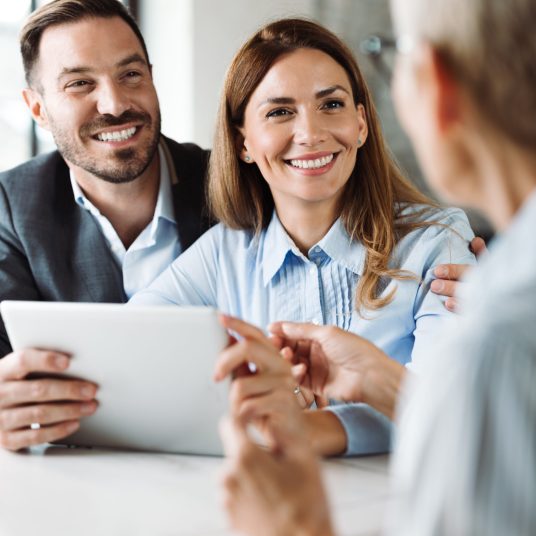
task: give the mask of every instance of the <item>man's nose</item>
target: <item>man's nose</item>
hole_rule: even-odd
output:
[[[125,90],[119,85],[113,81],[108,81],[100,84],[100,85],[96,92],[97,100],[97,109],[100,115],[108,114],[113,116],[118,117],[131,107],[130,100]]]

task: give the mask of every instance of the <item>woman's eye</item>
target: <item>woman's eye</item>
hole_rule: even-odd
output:
[[[326,102],[323,104],[323,108],[329,110],[334,109],[341,108],[345,106],[344,101],[340,100],[336,99],[338,100],[330,100]]]
[[[292,112],[290,110],[282,108],[281,108],[270,111],[266,116],[267,118],[274,117],[284,117],[290,115],[291,115]]]

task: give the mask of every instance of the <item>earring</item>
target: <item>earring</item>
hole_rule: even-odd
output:
[[[244,159],[245,161],[249,163],[251,161],[251,157],[248,155],[246,155]]]
[[[357,143],[359,148],[362,144],[362,142],[361,138],[358,138]]]

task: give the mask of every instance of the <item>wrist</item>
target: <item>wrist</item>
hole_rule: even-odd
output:
[[[406,373],[405,367],[396,361],[388,357],[382,353],[375,361],[364,379],[362,391],[362,401],[393,420],[397,401],[403,379]]]
[[[336,415],[330,411],[318,410],[306,410],[304,413],[305,431],[307,440],[315,454],[321,456],[335,456],[343,454],[347,448],[347,438],[345,430],[342,424]]]

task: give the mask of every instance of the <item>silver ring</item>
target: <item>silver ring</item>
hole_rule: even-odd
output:
[[[42,427],[41,426],[39,423],[35,422],[30,424],[30,429],[34,430],[38,430]]]

